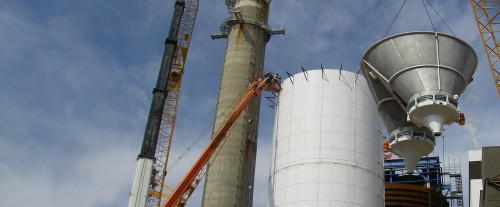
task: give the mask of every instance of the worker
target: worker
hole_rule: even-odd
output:
[[[275,84],[279,83],[279,77],[278,73],[275,73],[273,76],[273,84]]]
[[[267,83],[271,83],[273,77],[271,73],[267,72],[269,73],[266,73],[264,77],[267,78],[268,78],[267,81]]]

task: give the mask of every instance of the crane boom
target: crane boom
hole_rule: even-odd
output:
[[[128,207],[159,207],[163,196],[164,180],[166,173],[166,167],[177,109],[178,97],[183,70],[198,6],[198,0],[176,0],[172,20],[166,42],[156,86],[153,91],[153,97],[148,118],[142,146],[137,159],[137,166],[131,191]]]
[[[277,92],[281,90],[278,81],[271,81],[271,77],[268,76],[260,79],[251,84],[248,88],[244,96],[240,102],[232,111],[224,122],[221,127],[213,136],[209,144],[195,162],[179,183],[167,201],[161,207],[171,207],[184,205],[187,199],[193,191],[201,179],[199,175],[202,170],[206,165],[208,161],[217,148],[224,140],[228,131],[236,121],[241,113],[247,105],[254,97],[259,96],[262,90]]]
[[[184,9],[182,17],[180,18],[179,29],[177,36],[177,45],[174,52],[173,61],[171,66],[172,70],[168,80],[167,89],[167,95],[162,116],[159,136],[155,155],[155,159],[152,182],[153,184],[149,192],[148,197],[147,207],[160,207],[162,199],[165,199],[172,190],[165,185],[165,178],[167,174],[167,167],[171,143],[175,126],[176,119],[181,86],[181,82],[184,71],[184,68],[192,34],[194,28],[198,7],[199,0],[184,0]]]
[[[470,0],[470,4],[474,15],[484,48],[488,61],[498,96],[500,97],[500,71],[496,68],[500,60],[500,43],[495,35],[500,32],[500,23],[497,19],[500,13],[500,0]]]

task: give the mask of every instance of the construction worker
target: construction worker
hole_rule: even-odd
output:
[[[275,73],[273,76],[273,83],[275,84],[279,83],[279,77],[278,73]]]
[[[269,73],[267,73],[263,76],[266,78],[268,78],[267,81],[267,83],[271,83],[273,77],[271,73],[267,72]]]

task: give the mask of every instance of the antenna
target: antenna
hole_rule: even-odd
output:
[[[358,77],[361,70],[361,68],[356,72],[355,77],[355,82],[357,82]]]
[[[322,63],[321,64],[322,78],[325,79],[325,74],[324,69]]]
[[[308,74],[306,70],[301,66],[302,71],[305,77],[306,81],[308,81]]]
[[[275,109],[276,103],[272,100],[277,98],[275,97],[277,96],[266,96],[265,98],[271,102],[273,104],[268,106],[272,108]],[[274,92],[273,95],[275,95]]]
[[[293,81],[293,75],[291,75],[286,69],[285,71],[289,78],[292,84],[294,84]]]

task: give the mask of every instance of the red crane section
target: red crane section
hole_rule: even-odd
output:
[[[162,206],[166,207],[183,206],[194,189],[201,180],[200,173],[203,174],[202,170],[210,158],[217,148],[224,140],[228,131],[236,121],[241,113],[252,99],[260,95],[263,90],[274,92],[279,92],[281,89],[277,77],[266,76],[256,81],[249,86],[244,96],[238,105],[236,105],[229,116],[221,127],[213,136],[209,144],[198,158],[189,171],[188,171],[172,193],[170,197]]]

